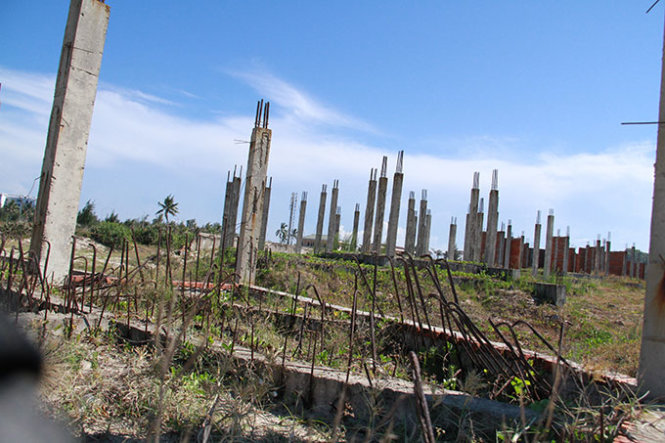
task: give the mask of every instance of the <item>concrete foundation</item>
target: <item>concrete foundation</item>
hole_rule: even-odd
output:
[[[325,212],[327,196],[327,185],[323,183],[320,197],[320,201],[318,213],[316,230],[314,248],[315,253],[321,252],[323,250],[322,239],[322,235],[325,216]]]
[[[54,282],[62,283],[69,271],[72,237],[75,231],[90,127],[110,12],[110,7],[99,0],[72,0],[65,30],[40,180],[30,250],[31,257],[40,263],[42,270],[47,258],[46,250],[49,250],[47,275],[51,275]]]
[[[339,190],[339,181],[334,179],[331,195],[330,211],[328,225],[328,231],[326,241],[326,252],[332,252],[335,246],[336,223],[337,205]]]
[[[388,180],[387,177],[387,157],[384,155],[382,162],[381,172],[378,184],[377,199],[374,225],[373,242],[372,249],[374,253],[381,254],[382,238],[383,234],[383,225],[385,213],[386,196]]]
[[[302,249],[302,241],[304,229],[306,211],[307,203],[307,192],[302,191],[302,193],[299,211],[299,218],[297,231],[296,238],[296,248],[295,246],[296,253],[301,253]]]
[[[403,177],[402,169],[403,169],[403,151],[399,151],[397,161],[396,171],[394,175],[391,199],[391,204],[388,222],[388,226],[386,242],[386,255],[393,258],[395,255],[396,242],[398,227],[402,191]]]
[[[251,136],[248,157],[240,232],[238,241],[236,273],[238,281],[243,284],[253,284],[255,279],[256,263],[258,256],[258,244],[261,227],[261,220],[263,212],[264,195],[267,179],[267,170],[269,158],[272,131],[268,129],[269,107],[269,101],[263,109],[263,101],[258,102],[254,128]]]
[[[370,176],[365,213],[363,237],[362,249],[362,253],[369,254],[371,248],[372,234],[372,226],[374,215],[374,210],[376,197],[377,179],[377,169],[370,169]]]

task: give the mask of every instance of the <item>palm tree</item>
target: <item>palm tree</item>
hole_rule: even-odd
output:
[[[156,215],[161,215],[163,214],[166,220],[167,224],[169,220],[169,216],[175,216],[178,212],[178,203],[175,202],[173,195],[169,194],[164,200],[163,202],[158,202],[160,209],[156,213]]]
[[[281,244],[286,244],[289,237],[288,226],[286,223],[282,222],[279,229],[275,232],[275,234],[279,239]]]

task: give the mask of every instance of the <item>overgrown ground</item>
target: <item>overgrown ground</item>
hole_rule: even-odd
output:
[[[308,421],[272,402],[275,387],[265,382],[266,376],[248,368],[235,368],[222,353],[206,352],[187,363],[196,349],[186,344],[171,356],[164,356],[150,347],[125,345],[109,334],[74,333],[72,339],[64,340],[62,328],[55,328],[43,343],[47,369],[41,393],[46,407],[53,413],[61,413],[78,434],[103,438],[123,436],[134,438],[147,438],[157,416],[161,418],[160,432],[169,439],[196,438],[210,410],[214,410],[211,428],[216,440],[313,441],[330,439],[331,427]],[[556,347],[562,323],[565,331],[562,349],[564,356],[593,370],[610,370],[634,376],[639,355],[644,289],[643,282],[624,278],[565,278],[559,281],[567,286],[568,298],[564,307],[535,303],[529,292],[534,280],[529,275],[515,281],[502,281],[484,273],[474,275],[458,272],[454,274],[460,306],[482,331],[492,336],[488,318],[499,321],[527,320]],[[371,310],[369,293],[375,289],[377,311],[399,318],[397,294],[401,294],[402,314],[410,318],[405,301],[404,272],[397,268],[394,282],[391,267],[376,268],[349,261],[276,253],[260,260],[257,284],[278,290],[314,297],[310,283],[327,303],[351,306],[355,288],[359,288],[358,309]],[[316,348],[316,330],[303,331],[284,341],[281,329],[273,322],[261,321],[248,314],[251,303],[246,299],[248,309],[230,312],[228,318],[241,318],[240,325],[232,330],[228,324],[212,331],[226,343],[254,346],[263,353],[277,355],[284,345],[290,355],[343,369],[348,351],[346,329],[328,333],[325,349]],[[170,256],[174,279],[202,280],[211,258],[209,252],[194,253],[179,249]],[[378,371],[408,377],[408,361],[394,348],[390,353],[378,354]],[[432,280],[423,269],[417,273],[432,324],[439,324]],[[149,263],[145,269],[156,269],[156,246],[137,245],[138,254],[127,248],[130,266]],[[367,325],[359,325],[360,346],[355,348],[354,371],[363,372],[366,354],[371,354]],[[274,298],[264,300],[264,308],[299,315],[305,315],[307,307],[293,308],[290,302]],[[551,352],[526,329],[517,328],[520,340],[526,348]],[[444,386],[458,389],[472,384],[469,379],[456,380],[453,367],[445,367]],[[130,297],[107,308],[120,318],[133,305]],[[443,269],[436,272],[447,298],[452,299],[452,292]],[[77,254],[92,259],[91,242],[81,240]],[[112,273],[122,261],[118,250],[110,255],[108,271]],[[105,259],[110,249],[96,243],[98,264]],[[140,300],[160,296],[153,292],[133,295]],[[230,250],[224,266],[232,271],[233,259]],[[332,316],[342,324],[350,319],[342,313]],[[205,319],[199,315],[192,320],[201,329]],[[81,259],[76,266],[82,270]]]

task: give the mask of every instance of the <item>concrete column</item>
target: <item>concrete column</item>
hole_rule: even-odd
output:
[[[232,188],[231,200],[229,210],[229,214],[228,221],[230,230],[226,233],[229,237],[228,247],[233,247],[236,239],[236,231],[239,209],[241,193],[242,179],[242,168],[241,166],[238,177],[234,177]]]
[[[606,258],[605,263],[605,267],[604,271],[606,276],[609,276],[610,261],[611,251],[611,232],[608,232],[608,234],[607,239],[605,244],[606,248],[605,255]]]
[[[43,266],[46,259],[46,243],[50,243],[47,274],[52,274],[54,282],[61,283],[68,274],[73,236],[75,231],[89,133],[110,12],[109,6],[98,0],[72,0],[65,30],[41,174],[30,247],[30,255]]]
[[[386,255],[393,258],[395,254],[396,240],[398,228],[401,199],[402,192],[403,176],[402,170],[403,168],[403,151],[399,151],[397,161],[396,171],[394,175],[391,199],[391,204],[388,222],[388,226],[386,244]]]
[[[501,221],[501,229],[497,233],[497,266],[503,267],[505,251],[505,223]]]
[[[341,219],[341,207],[338,206],[336,210],[334,221],[333,245],[333,250],[335,250],[339,249],[339,239]]]
[[[388,180],[387,177],[387,157],[384,155],[382,162],[381,172],[378,185],[376,209],[374,226],[373,243],[373,252],[377,254],[381,254],[382,237],[386,198]]]
[[[407,223],[406,227],[405,238],[404,251],[409,254],[413,255],[415,252],[415,243],[417,227],[417,218],[415,208],[415,194],[413,191],[409,191],[409,196],[407,214]]]
[[[430,243],[431,221],[431,210],[429,209],[428,208],[426,216],[425,231],[425,237],[424,250],[423,254],[428,255],[429,255],[430,251]]]
[[[491,190],[489,196],[487,226],[486,231],[485,262],[490,267],[495,265],[496,261],[496,239],[497,235],[498,213],[499,196],[498,189],[498,170],[494,169],[492,175]]]
[[[287,236],[286,240],[287,250],[288,251],[292,235],[294,229],[296,208],[298,204],[298,194],[294,191],[291,195],[289,210],[289,216],[287,228]]]
[[[326,241],[326,252],[330,252],[334,249],[335,237],[335,233],[336,231],[335,224],[339,187],[339,180],[335,179],[333,182],[333,185],[331,195],[331,202],[329,218],[328,225],[328,231]]]
[[[563,265],[562,274],[565,275],[567,274],[569,266],[570,244],[570,228],[568,225],[566,231],[566,236],[564,240],[564,248]]]
[[[322,243],[322,235],[323,227],[325,216],[325,211],[327,195],[327,185],[323,183],[320,199],[319,209],[318,214],[316,231],[314,248],[314,252],[316,253],[320,252],[323,246]]]
[[[268,181],[268,183],[264,189],[263,204],[260,233],[258,245],[258,250],[264,250],[265,246],[266,235],[268,222],[269,209],[271,194],[272,176]],[[291,225],[289,225],[289,231],[287,235],[287,245],[289,244],[291,229]]]
[[[372,226],[374,215],[374,210],[376,197],[377,179],[377,169],[370,169],[370,178],[368,186],[368,192],[365,213],[363,237],[362,249],[362,253],[369,254],[371,249],[372,233]]]
[[[469,209],[465,231],[464,254],[464,260],[470,261],[474,261],[474,248],[476,243],[475,240],[477,236],[477,215],[479,199],[479,172],[474,172],[473,179],[473,183],[471,191]]]
[[[448,251],[448,260],[455,260],[456,240],[456,235],[457,225],[456,218],[452,216],[451,221],[449,234]],[[496,231],[495,234],[496,237]]]
[[[541,225],[540,221],[541,213],[540,211],[537,211],[537,217],[535,226],[534,237],[533,249],[532,270],[532,274],[534,277],[537,276],[539,264],[540,247]]]
[[[420,256],[427,253],[426,244],[425,246],[427,233],[426,229],[427,221],[427,190],[423,189],[422,191],[420,205],[420,212],[419,210],[420,217],[418,221],[418,227],[416,247],[416,256]]]
[[[636,276],[636,249],[634,243],[631,249],[631,271],[630,276],[633,278],[637,277]],[[653,214],[652,216],[652,226],[653,224]]]
[[[299,218],[297,231],[296,244],[296,253],[301,253],[302,249],[302,240],[303,236],[307,202],[307,192],[303,191],[302,193],[299,212]]]
[[[599,234],[596,243],[594,257],[593,271],[594,275],[595,273],[599,273],[601,269],[601,258],[602,250],[600,236]]]
[[[354,213],[354,218],[352,234],[350,242],[350,251],[355,252],[357,249],[358,232],[359,226],[360,209],[360,205],[356,202]]]
[[[507,227],[504,251],[504,268],[510,269],[510,260],[512,241],[512,221],[508,219],[508,223]]]
[[[263,109],[262,99],[258,104],[254,127],[250,141],[242,211],[240,232],[238,241],[236,273],[241,284],[253,284],[255,280],[256,263],[258,252],[258,244],[261,226],[261,220],[263,212],[264,194],[266,183],[272,131],[268,129],[269,107],[268,101]]]
[[[652,396],[661,398],[665,397],[665,378],[663,374],[665,370],[665,294],[662,289],[663,269],[662,258],[665,254],[665,125],[659,124],[658,129],[655,169],[655,177],[652,207],[650,238],[648,260],[646,271],[646,291],[641,351],[638,372],[638,385],[643,392],[650,391]],[[664,38],[661,79],[661,90],[658,122],[665,121],[665,38]]]
[[[473,252],[473,260],[476,262],[482,262],[482,240],[484,216],[484,198],[480,198],[479,209],[476,215],[476,223],[474,243]]]
[[[552,251],[553,247],[552,243],[554,220],[554,216],[553,211],[551,208],[547,219],[546,235],[545,256],[544,269],[543,274],[545,278],[549,278],[552,268]]]
[[[222,217],[222,231],[224,246],[225,248],[230,246],[232,244],[228,240],[230,236],[229,215],[229,209],[231,204],[233,188],[233,181],[230,177],[230,170],[227,174],[227,179],[225,191],[225,195],[223,212]],[[234,168],[234,180],[236,172]]]

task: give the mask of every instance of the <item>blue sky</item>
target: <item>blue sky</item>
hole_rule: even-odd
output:
[[[532,239],[536,211],[554,209],[557,229],[571,228],[572,243],[580,247],[611,230],[614,250],[635,242],[643,251],[648,248],[656,126],[620,126],[622,121],[653,121],[657,119],[663,35],[663,4],[644,14],[652,1],[564,1],[464,2],[442,1],[398,2],[256,2],[252,1],[126,2],[108,0],[111,12],[81,199],[93,199],[102,217],[114,209],[123,218],[153,215],[162,197],[173,193],[180,204],[180,220],[219,221],[227,170],[246,163],[246,145],[233,140],[249,140],[257,98],[270,99],[273,142],[269,171],[274,183],[269,234],[287,219],[290,192],[310,192],[306,233],[313,232],[320,185],[339,179],[343,230],[351,230],[354,203],[364,204],[369,169],[379,167],[382,155],[389,155],[389,177],[394,170],[397,150],[405,149],[402,221],[409,190],[428,189],[433,218],[432,248],[445,248],[451,215],[459,218],[459,245],[474,171],[481,172],[481,195],[488,196],[492,168],[499,168],[500,220],[513,219],[514,230]],[[66,0],[35,3],[7,0],[0,15],[0,154],[0,192],[27,194],[39,174],[68,5]]]

